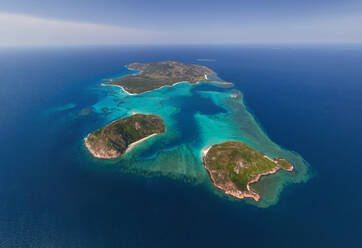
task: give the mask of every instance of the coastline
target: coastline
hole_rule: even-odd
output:
[[[202,148],[202,153],[203,157],[205,157],[210,149],[211,149],[212,146],[209,146],[207,147],[203,149]]]
[[[110,83],[112,82],[112,78],[111,80],[107,82],[101,83],[101,86],[116,86],[121,88],[126,94],[131,96],[136,95],[140,95],[157,90],[158,90],[164,87],[172,87],[176,85],[181,83],[185,83],[194,85],[202,83],[212,83],[226,85],[233,85],[233,83],[229,82],[222,81],[218,81],[208,80],[207,78],[207,74],[205,74],[205,81],[199,81],[195,83],[191,83],[187,81],[182,81],[174,83],[170,85],[164,85],[158,88],[150,90],[140,93],[131,93],[124,88],[124,86],[114,84]],[[129,69],[128,67],[127,69]]]
[[[125,151],[122,155],[126,154],[128,152],[137,145],[137,144],[142,142],[154,136],[162,134],[160,133],[155,133],[153,134],[152,134],[143,138],[128,145],[127,149]]]
[[[141,93],[131,93],[127,91],[124,87],[124,86],[113,84],[106,83],[102,83],[101,86],[114,86],[119,87],[128,95],[132,95],[130,96],[136,95],[140,95],[150,92],[161,89],[161,88],[166,87],[172,87],[178,84],[183,83],[189,83],[187,82],[177,82],[171,85],[164,85],[158,88],[151,90],[146,91]]]
[[[120,87],[126,94],[131,95],[139,95],[137,94],[131,93],[126,90],[125,90],[123,86],[114,84],[106,83],[101,83],[101,86],[113,86]],[[110,80],[109,82],[111,82]]]
[[[183,82],[177,82],[171,85],[164,85],[158,88],[151,90],[146,91],[141,93],[131,93],[126,90],[125,90],[123,86],[120,86],[124,92],[128,94],[129,95],[140,95],[150,92],[161,89],[161,88],[168,87],[172,87],[178,84],[185,83],[189,83],[187,82],[181,81]]]
[[[111,155],[107,155],[101,154],[92,149],[93,148],[89,145],[88,140],[89,135],[91,135],[92,134],[88,134],[84,139],[86,147],[93,157],[95,157],[99,159],[112,159],[117,158],[122,155],[117,151],[116,151]]]
[[[252,180],[247,183],[247,191],[233,190],[227,190],[225,189],[221,186],[216,184],[216,183],[210,170],[206,165],[205,158],[208,152],[212,147],[213,146],[208,146],[210,147],[205,148],[202,150],[203,158],[203,164],[214,186],[219,189],[223,191],[225,194],[230,195],[239,199],[249,198],[253,198],[256,202],[260,202],[261,198],[259,194],[251,190],[250,185],[254,183],[256,183],[264,176],[271,175],[276,173],[283,168],[279,166],[277,166],[273,169],[270,171],[263,173],[258,174],[255,179]],[[292,164],[292,167],[288,169],[283,169],[290,172],[294,170],[294,166]],[[277,163],[277,161],[272,159],[265,155],[263,156],[275,163]]]
[[[89,135],[91,135],[92,134],[88,134],[84,139],[85,145],[90,153],[95,157],[101,159],[112,159],[120,157],[128,152],[135,146],[139,143],[140,143],[154,136],[162,134],[160,133],[154,133],[130,144],[127,146],[126,150],[122,153],[116,151],[110,155],[107,155],[101,154],[93,150],[91,146],[89,145],[88,140]]]

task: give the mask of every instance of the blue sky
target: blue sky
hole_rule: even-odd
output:
[[[119,1],[111,0],[98,1],[94,0],[64,0],[60,1],[42,0],[2,0],[0,7],[0,45],[10,46],[35,45],[82,45],[125,44],[129,43],[138,44],[206,44],[245,43],[249,44],[272,43],[362,43],[362,0],[258,0],[222,1],[210,0],[206,1],[188,0],[177,1],[165,0],[123,0]]]

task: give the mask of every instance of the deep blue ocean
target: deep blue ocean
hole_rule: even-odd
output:
[[[0,247],[249,247],[362,247],[361,225],[362,221],[362,100],[362,47],[351,46],[154,46],[62,48],[0,48]],[[312,178],[305,183],[288,185],[283,191],[277,204],[266,209],[221,197],[213,193],[204,185],[164,176],[147,176],[134,173],[124,173],[111,165],[99,165],[86,156],[80,140],[102,121],[98,115],[86,112],[102,98],[99,92],[86,90],[98,86],[102,79],[118,76],[127,63],[159,61],[169,59],[209,66],[223,79],[234,83],[236,88],[242,92],[248,109],[266,133],[275,143],[302,156],[309,164]],[[226,110],[208,107],[208,101],[197,107],[206,113]],[[193,102],[188,102],[186,111],[193,111]],[[189,128],[191,134],[195,131]]]

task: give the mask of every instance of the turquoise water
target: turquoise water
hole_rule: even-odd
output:
[[[362,146],[362,73],[362,47],[235,46],[163,47],[124,46],[116,47],[0,49],[0,138],[0,247],[168,247],[334,247],[338,248],[346,246],[361,247],[362,241],[359,226],[362,221],[362,192],[360,150]],[[251,200],[236,200],[223,194],[212,185],[201,164],[201,151],[205,146],[226,139],[242,140],[273,157],[284,156],[295,162],[298,173],[280,173],[265,177],[253,187],[263,194],[263,202],[256,204]],[[149,62],[175,59],[185,63],[196,63],[210,67],[223,79],[234,83],[233,87],[207,84],[191,85],[181,84],[138,96],[126,96],[119,87],[103,87],[99,85],[107,79],[130,73],[122,66],[133,61]],[[93,158],[86,150],[83,139],[87,134],[117,118],[129,115],[134,111],[162,114],[168,125],[168,133],[153,138],[139,145],[123,158],[107,161]],[[231,98],[230,94],[243,93],[239,98]],[[209,57],[212,61],[197,61]]]
[[[273,158],[287,158],[295,167],[295,172],[281,172],[264,178],[252,186],[261,196],[263,200],[257,203],[252,200],[246,199],[248,203],[254,204],[261,207],[266,207],[277,203],[280,193],[285,185],[292,183],[305,182],[309,179],[308,165],[299,154],[281,148],[270,140],[244,105],[242,92],[229,86],[201,82],[195,85],[180,83],[171,87],[167,86],[154,91],[136,95],[130,95],[117,86],[109,86],[89,88],[102,96],[98,102],[92,106],[95,112],[103,117],[99,128],[117,119],[126,117],[136,113],[155,114],[163,118],[167,127],[166,134],[155,136],[139,144],[120,159],[104,162],[116,166],[123,172],[131,171],[146,175],[162,175],[189,181],[199,184],[203,183],[208,184],[211,190],[223,197],[222,193],[212,185],[202,163],[202,150],[212,145],[228,140],[233,140],[246,143]],[[132,74],[138,72],[125,69],[120,75]],[[231,200],[237,200],[232,197],[227,197]],[[105,160],[99,160],[100,164]]]

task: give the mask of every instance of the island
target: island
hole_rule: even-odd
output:
[[[207,67],[193,64],[185,64],[175,61],[162,61],[164,62],[146,63],[132,63],[125,66],[130,70],[140,71],[138,73],[124,76],[120,78],[111,80],[102,84],[120,86],[127,93],[131,95],[134,94],[140,94],[154,90],[166,86],[172,86],[181,82],[187,82],[191,84],[195,84],[200,82],[204,82],[226,84],[230,84],[232,83],[212,80],[208,80],[208,75],[214,75],[216,73]]]
[[[158,116],[150,114],[149,115],[141,114],[134,114],[128,117],[114,121],[104,127],[97,130],[89,134],[85,139],[85,144],[91,154],[95,157],[105,159],[118,158],[124,154],[132,147],[136,144],[156,135],[164,133],[167,130],[163,120]]]
[[[275,173],[282,169],[288,171],[293,171],[293,165],[283,158],[273,160],[262,153],[243,143],[235,141],[227,141],[220,144],[216,144],[207,148],[203,152],[203,162],[206,169],[213,184],[227,194],[240,199],[247,198],[252,198],[256,201],[260,201],[260,195],[251,189],[250,185],[259,181],[262,176],[270,175]]]

